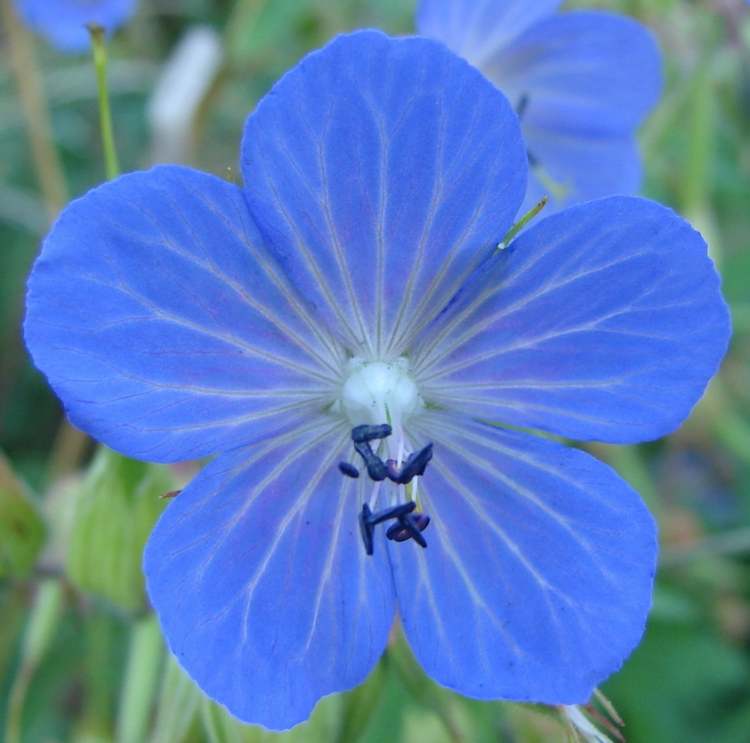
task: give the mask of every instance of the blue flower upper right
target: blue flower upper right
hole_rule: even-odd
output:
[[[559,0],[422,0],[416,17],[419,33],[439,40],[480,69],[510,100],[519,115],[529,154],[530,169],[525,211],[546,194],[551,198],[546,212],[607,195],[637,193],[641,180],[641,164],[635,136],[637,129],[660,98],[662,83],[660,52],[651,32],[630,18],[606,12],[586,11],[555,13]]]

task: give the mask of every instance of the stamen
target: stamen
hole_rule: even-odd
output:
[[[389,528],[386,533],[387,538],[401,542],[412,538],[423,547],[428,546],[421,533],[428,526],[430,519],[427,515],[422,513],[411,515],[417,506],[413,500],[373,513],[367,503],[363,504],[359,517],[360,532],[367,556],[372,555],[374,551],[373,533],[376,525],[395,518],[399,520]]]
[[[369,443],[355,443],[354,447],[357,452],[362,458],[365,464],[369,477],[376,482],[385,480],[388,474],[386,466],[378,456],[374,454]]]
[[[372,514],[368,504],[364,503],[359,518],[360,532],[365,549],[367,555],[371,556],[373,553],[373,526],[371,519]]]
[[[392,459],[388,459],[385,464],[387,470],[388,478],[394,482],[398,482],[398,478],[400,475],[400,469],[396,460]]]
[[[425,549],[428,545],[421,533],[430,523],[430,517],[422,513],[412,515],[416,508],[416,500],[410,500],[373,513],[370,505],[376,503],[381,481],[388,479],[397,485],[408,485],[416,478],[422,476],[433,455],[433,444],[429,443],[421,449],[408,455],[401,467],[399,463],[403,455],[403,438],[400,434],[397,459],[389,458],[385,462],[372,450],[371,443],[392,436],[392,428],[390,424],[358,425],[352,429],[351,436],[355,450],[361,457],[366,467],[369,477],[376,482],[369,503],[364,503],[359,516],[360,533],[367,555],[372,555],[374,550],[373,534],[375,525],[397,518],[397,523],[390,526],[385,534],[388,539],[399,542],[413,539]],[[339,469],[344,475],[355,478],[359,476],[358,470],[350,463],[341,460],[338,465]],[[411,494],[416,494],[416,480],[411,490]]]
[[[392,428],[388,423],[376,425],[360,425],[353,428],[351,432],[352,441],[356,444],[363,444],[375,440],[387,438],[392,434]]]
[[[414,511],[416,507],[416,502],[410,501],[376,512],[371,518],[372,524],[375,525],[394,518],[400,518],[409,514]]]
[[[403,542],[413,538],[421,547],[426,548],[427,544],[421,532],[425,530],[430,522],[430,517],[422,512],[415,515],[409,514],[399,517],[398,523],[394,524],[387,529],[386,533],[386,537],[392,541]]]
[[[390,470],[389,477],[398,484],[408,484],[414,477],[423,475],[428,464],[431,460],[433,455],[433,444],[429,443],[420,450],[409,455],[395,478],[391,476]]]
[[[362,458],[371,479],[377,482],[384,480],[388,475],[386,466],[380,458],[372,450],[370,443],[372,441],[386,438],[392,434],[392,427],[388,424],[380,424],[378,425],[361,425],[353,428],[351,434],[355,449]]]
[[[355,479],[359,477],[359,472],[355,466],[350,463],[342,461],[343,462],[339,462],[338,467],[342,474]]]

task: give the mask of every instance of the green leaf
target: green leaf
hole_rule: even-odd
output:
[[[45,535],[45,527],[40,515],[21,483],[15,476],[4,455],[0,452],[0,578],[28,576],[44,543]]]
[[[725,743],[747,743],[747,726],[738,722],[750,719],[750,706],[746,691],[750,682],[750,666],[739,648],[734,647],[708,626],[705,619],[692,624],[652,621],[644,640],[620,672],[607,683],[604,690],[626,722],[625,730],[629,741],[679,741],[683,743],[703,743],[707,741],[721,741]]]
[[[343,695],[341,699],[342,705],[341,723],[335,740],[339,743],[352,743],[360,738],[370,722],[373,715],[380,703],[384,691],[387,674],[382,661],[376,667],[365,682],[353,690]]]
[[[208,743],[329,743],[336,738],[341,713],[342,703],[340,695],[331,695],[320,701],[314,710],[309,720],[284,733],[275,733],[258,726],[244,724],[234,718],[223,708],[204,697],[201,714],[204,729]],[[353,739],[347,743],[354,743]]]
[[[136,612],[145,608],[146,604],[141,565],[144,544],[165,502],[159,497],[174,488],[174,479],[168,467],[130,460],[104,447],[100,447],[78,491],[67,559],[67,570],[73,584],[79,588],[105,598],[126,611]]]
[[[133,624],[128,657],[117,724],[116,743],[141,743],[147,739],[147,732],[164,652],[164,647],[157,619],[153,614],[140,619]]]
[[[151,739],[152,743],[180,743],[188,733],[196,717],[202,697],[202,692],[180,667],[175,659],[170,656],[167,661],[161,687],[156,718],[153,735]]]

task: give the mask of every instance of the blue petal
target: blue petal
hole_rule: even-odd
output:
[[[61,52],[86,52],[90,46],[90,35],[85,25],[93,23],[102,27],[110,34],[123,24],[135,13],[137,0],[96,0],[84,2],[80,0],[14,0],[17,11],[22,20],[34,31],[43,36]]]
[[[576,202],[588,201],[607,195],[636,193],[640,187],[642,174],[641,159],[636,138],[631,135],[588,135],[536,130],[527,136],[535,142],[533,154],[536,164],[530,168],[528,190],[520,213],[525,213],[533,207],[545,196],[550,200],[543,212],[548,215]]]
[[[309,55],[274,87],[247,122],[242,149],[243,171],[251,209],[264,235],[284,257],[284,268],[306,295],[314,299],[318,314],[339,326],[354,353],[399,354],[402,329],[424,310],[448,298],[481,249],[499,240],[511,224],[525,192],[526,160],[517,120],[505,99],[479,73],[436,42],[419,38],[393,39],[372,30],[339,37],[321,51]]]
[[[552,188],[545,182],[545,190],[554,196],[561,190],[565,196],[555,196],[554,205],[558,206],[617,193],[634,193],[639,187],[639,161],[633,136],[636,129],[658,101],[662,89],[661,56],[654,37],[644,26],[629,18],[604,12],[570,12],[543,19],[484,64],[481,69],[518,107],[523,99],[522,128],[532,159],[553,183]]]
[[[638,126],[657,102],[662,89],[661,56],[655,39],[646,27],[627,17],[604,12],[580,11],[553,15],[535,24],[511,45],[501,51],[482,69],[516,104],[524,94],[529,97],[523,113],[523,124],[535,128],[592,135],[628,133]],[[530,148],[534,150],[534,141],[528,141]]]
[[[343,424],[322,419],[292,434],[220,456],[169,505],[149,539],[144,558],[148,592],[172,652],[205,693],[228,708],[240,720],[282,730],[305,720],[322,695],[348,689],[363,681],[383,651],[394,614],[395,600],[386,549],[381,533],[372,558],[365,554],[358,531],[357,521],[363,478],[356,482],[339,474],[335,463],[350,447],[349,430]]]
[[[560,4],[560,0],[421,0],[417,12],[416,23],[419,33],[442,41],[450,48],[474,64],[479,66],[498,51],[539,20],[553,13]]]
[[[585,703],[597,685],[619,668],[642,636],[650,602],[657,547],[654,521],[636,493],[608,467],[583,452],[523,434],[508,432],[446,414],[430,414],[413,425],[413,435],[435,441],[435,457],[421,482],[425,509],[432,519],[425,551],[412,544],[400,544],[390,549],[401,616],[408,640],[425,671],[441,684],[471,697],[557,704]]]
[[[434,402],[463,410],[481,418],[542,429],[573,438],[625,443],[657,438],[673,430],[687,417],[725,354],[730,334],[729,314],[720,292],[719,280],[701,236],[669,209],[644,199],[613,197],[574,207],[548,218],[524,233],[507,249],[499,252],[477,273],[440,319],[425,332],[414,362],[423,395]]]
[[[239,446],[297,420],[330,401],[339,371],[314,321],[271,266],[246,207],[241,189],[216,178],[180,167],[161,167],[148,172],[128,175],[92,191],[67,207],[47,238],[29,282],[25,336],[34,361],[47,376],[75,425],[128,456],[161,461],[188,459]]]

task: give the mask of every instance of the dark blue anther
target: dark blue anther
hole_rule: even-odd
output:
[[[338,467],[341,473],[347,476],[355,479],[359,477],[359,472],[356,467],[351,464],[343,461],[338,463]]]
[[[415,540],[421,547],[426,548],[427,544],[421,532],[425,530],[430,522],[430,517],[422,512],[417,514],[406,514],[399,517],[398,522],[390,526],[386,532],[386,537],[391,540],[399,542],[406,541],[411,538]]]
[[[420,450],[409,455],[400,470],[396,470],[395,461],[392,466],[388,466],[388,475],[391,480],[398,484],[407,484],[416,476],[422,476],[433,455],[433,444],[429,443]],[[389,459],[388,464],[393,461]]]
[[[365,548],[366,554],[371,556],[373,553],[373,528],[374,526],[371,520],[372,514],[368,504],[364,503],[359,516],[359,524],[361,537]]]
[[[351,433],[352,441],[356,444],[364,444],[374,440],[383,439],[389,437],[392,433],[392,427],[388,424],[379,424],[377,425],[362,425],[354,427]]]
[[[362,457],[368,472],[369,477],[375,481],[380,481],[385,480],[388,475],[386,466],[378,456],[374,454],[370,446],[369,442],[365,443],[355,443],[354,447],[358,454]]]
[[[417,515],[416,521],[411,515],[416,507],[416,502],[410,501],[372,513],[367,503],[363,504],[359,517],[359,527],[366,554],[372,555],[374,547],[373,538],[374,527],[379,524],[392,519],[398,519],[398,523],[392,526],[386,534],[390,533],[394,526],[400,529],[410,529],[415,531],[417,541],[425,542],[421,536],[419,526],[421,514]],[[407,536],[400,540],[401,541],[412,536],[411,531],[407,531]],[[403,518],[409,521],[402,522]],[[426,527],[426,523],[422,528]]]
[[[399,518],[409,514],[414,511],[416,507],[416,502],[410,501],[377,512],[371,516],[371,520],[374,526],[375,525],[394,518]]]

